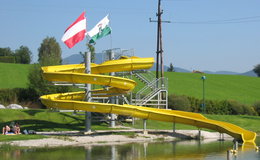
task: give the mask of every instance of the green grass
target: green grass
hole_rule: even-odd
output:
[[[5,124],[9,124],[14,121],[19,122],[21,126],[21,130],[28,129],[26,130],[45,131],[57,131],[80,130],[84,130],[84,125],[85,115],[73,115],[72,113],[68,113],[52,112],[48,110],[39,109],[35,110],[30,109],[28,110],[20,110],[4,109],[0,109],[0,127],[2,128]],[[254,131],[260,133],[260,127],[259,129],[260,120],[259,116],[235,115],[204,115],[210,119],[212,119],[232,123],[246,129]],[[147,122],[147,128],[152,129],[172,129],[173,125],[172,123],[149,120]],[[93,122],[92,130],[110,130],[107,124],[103,123],[97,123]],[[176,123],[176,129],[196,129],[196,127]],[[136,120],[135,123],[134,128],[142,128],[143,122],[142,120]],[[132,125],[128,123],[125,123],[126,126],[132,127]]]
[[[259,134],[260,134],[260,130],[259,126],[260,122],[260,118],[259,116],[255,116],[235,115],[205,115],[207,118],[220,121],[231,123],[241,127],[248,130],[253,131]],[[147,120],[147,129],[157,129],[162,130],[166,129],[171,130],[173,129],[173,123],[150,120]],[[176,129],[187,130],[191,130],[198,129],[198,128],[193,126],[181,124],[176,123],[175,126]],[[136,128],[141,129],[143,128],[143,120],[139,120],[141,119],[135,121],[135,125],[132,127]],[[130,124],[126,124],[124,125],[131,126],[131,124]]]
[[[72,113],[68,113],[52,112],[48,110],[39,110],[41,109],[33,110],[19,110],[5,109],[1,109],[0,112],[0,126],[1,128],[7,124],[8,126],[12,121],[18,122],[21,126],[21,131],[25,130],[24,129],[28,130],[43,131],[66,131],[73,130],[80,131],[85,129],[85,116],[83,115],[73,115]],[[98,122],[93,122],[92,126],[92,130],[109,130],[108,125],[104,123]]]
[[[260,116],[256,116],[240,115],[206,115],[207,118],[215,120],[222,121],[234,124],[239,126],[245,129],[256,132],[259,136],[260,134],[260,126],[259,128],[260,120]]]
[[[32,65],[26,64],[20,64],[4,63],[0,63],[0,88],[26,88],[28,83],[28,81],[27,77],[29,73],[29,70]]]
[[[252,104],[260,100],[260,78],[254,77],[245,76],[237,75],[224,75],[210,74],[206,74],[207,79],[205,81],[205,98],[212,100],[235,100],[244,104]],[[189,73],[185,73],[165,72],[165,76],[169,78],[169,86],[168,88],[169,94],[186,95],[191,96],[202,99],[202,85],[201,74]]]
[[[9,124],[14,121],[18,122],[21,126],[21,132],[25,129],[29,130],[42,131],[72,131],[70,130],[83,131],[84,129],[84,122],[85,118],[84,115],[74,115],[70,113],[51,112],[48,110],[20,110],[2,109],[0,112],[0,126],[1,128],[7,124]],[[260,130],[259,126],[260,122],[260,116],[230,115],[204,115],[210,119],[228,122],[239,126],[245,129],[250,130],[256,132],[260,135]],[[147,129],[155,129],[166,130],[164,129],[173,130],[173,123],[163,122],[151,120],[147,120]],[[19,140],[34,139],[40,139],[45,137],[41,135],[16,135],[12,136],[0,135],[0,142],[7,141]],[[109,128],[109,125],[104,123],[98,122],[93,122],[91,129],[94,130],[110,130],[114,128]],[[143,120],[140,119],[135,121],[135,125],[127,123],[123,124],[126,126],[141,129],[143,128]],[[187,125],[179,124],[176,123],[176,129],[194,130],[198,129],[196,127]],[[121,135],[126,135],[134,138],[135,134],[131,132],[127,133],[118,133]],[[112,134],[117,134],[116,132]]]
[[[0,135],[0,142],[6,142],[10,141],[23,140],[39,139],[45,138],[47,136],[41,135],[8,135],[10,136],[4,135]]]

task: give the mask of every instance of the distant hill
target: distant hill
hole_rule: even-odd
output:
[[[258,76],[252,71],[250,71],[243,73],[241,73],[229,71],[218,71],[214,72],[210,71],[203,71],[204,73],[211,74],[215,74],[232,75],[242,75],[256,77]],[[73,54],[63,59],[63,64],[76,64],[83,63],[84,61],[83,57],[79,54]],[[99,64],[103,62],[103,60],[102,53],[96,53],[96,56],[95,63]],[[192,71],[182,68],[178,67],[174,67],[175,71],[176,72],[180,72],[187,73],[192,72]],[[150,70],[152,71],[156,71],[156,62]],[[166,72],[169,67],[166,65],[164,65],[164,71]]]
[[[64,58],[62,62],[64,63],[62,64],[79,64],[84,62],[84,61],[83,57],[79,54],[74,54],[69,56],[65,58]],[[102,53],[96,53],[95,62],[95,63],[99,64],[103,62],[103,60]]]
[[[191,72],[191,71],[178,67],[174,67],[175,72],[182,72],[186,73]],[[156,71],[156,64],[155,62],[153,66],[150,70],[152,71]],[[164,66],[164,70],[166,73],[169,67],[165,65]]]
[[[79,54],[75,54],[71,55],[63,59],[63,64],[76,64],[83,63],[83,61],[84,61],[82,56]],[[99,64],[103,62],[103,60],[102,53],[97,53],[96,56],[95,63]],[[174,67],[175,71],[178,72],[191,72],[191,71],[178,67]],[[150,70],[152,71],[156,71],[156,62]],[[169,67],[165,65],[164,66],[164,69],[166,72]]]
[[[252,70],[241,74],[240,75],[250,76],[255,77],[257,77],[257,74]]]
[[[203,71],[204,73],[211,74],[218,74],[231,75],[236,75],[240,74],[240,73],[229,71],[218,71],[214,72],[210,71]]]
[[[257,76],[254,72],[253,70],[243,73],[241,73],[229,71],[218,71],[214,72],[210,71],[203,71],[204,73],[211,74],[216,74],[231,75],[242,75],[246,76],[257,77]]]
[[[79,54],[75,54],[71,55],[63,59],[62,62],[64,64],[78,64],[83,62],[84,61],[83,57]]]

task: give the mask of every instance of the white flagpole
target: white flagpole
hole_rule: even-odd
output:
[[[85,73],[87,74],[91,74],[91,53],[89,49],[87,50],[89,51],[85,52]],[[91,112],[85,112],[85,133],[91,133],[91,121],[92,117],[91,116]],[[90,102],[91,102],[92,97],[91,96],[91,84],[85,84],[85,101]],[[88,43],[89,41],[87,37],[86,38],[87,40],[86,46],[88,47]],[[87,36],[87,31],[86,33],[86,37]]]

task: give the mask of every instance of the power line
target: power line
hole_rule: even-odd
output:
[[[199,21],[172,21],[172,23],[183,24],[222,24],[239,23],[247,23],[256,22],[260,22],[260,16],[252,16],[248,17],[235,18],[229,19],[215,20]]]

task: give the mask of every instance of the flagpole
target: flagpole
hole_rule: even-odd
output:
[[[86,52],[85,53],[85,73],[87,74],[91,74],[91,53],[92,52],[88,51]],[[89,133],[90,131],[91,133],[91,112],[85,112],[85,132]],[[91,84],[87,83],[89,84],[85,84],[85,101],[90,102],[91,102]]]
[[[85,52],[85,60],[84,58],[85,64],[85,73],[87,74],[91,74],[91,53],[89,49],[87,50],[89,51]],[[91,112],[85,112],[85,133],[90,133],[91,131],[91,118],[92,120]],[[92,88],[91,84],[85,84],[85,101],[90,102],[91,102],[92,97],[91,96],[91,86]],[[87,40],[86,46],[90,46],[88,44],[89,41],[88,38],[86,38]]]
[[[94,28],[87,32],[87,37],[88,35],[91,39],[87,42],[87,46],[88,46],[92,43],[96,44],[95,43],[96,40],[101,38],[109,34],[111,34],[111,29],[108,25],[109,22],[108,15],[105,17],[100,21],[96,24]],[[85,70],[86,74],[90,74],[91,73],[90,62],[91,57],[90,52],[90,47],[88,52],[86,52],[85,59],[85,65],[86,69]],[[89,130],[90,132],[91,118],[90,112],[88,113],[86,113],[86,118],[85,123],[87,133]],[[86,84],[86,101],[90,102],[91,100],[91,93],[90,95],[91,89],[91,84]],[[112,46],[112,41],[111,44]]]
[[[110,48],[112,51],[112,45],[113,47],[112,40],[112,32],[110,35]]]
[[[113,45],[112,36],[112,32],[111,30],[110,37],[110,49],[112,50]],[[111,19],[109,22],[109,26],[111,26]],[[108,14],[109,18],[110,20],[110,14]]]
[[[72,48],[74,45],[83,40],[86,36],[86,19],[85,15],[86,13],[85,9],[81,14],[65,31],[64,35],[63,35],[61,40],[69,47],[67,48]],[[87,74],[91,74],[91,55],[90,51],[86,51],[88,52],[85,52],[85,57],[84,62],[85,60],[85,73]],[[85,131],[87,132],[91,132],[91,112],[85,112]],[[90,102],[91,102],[91,84],[85,84],[85,101]],[[88,42],[87,45],[88,47]]]

